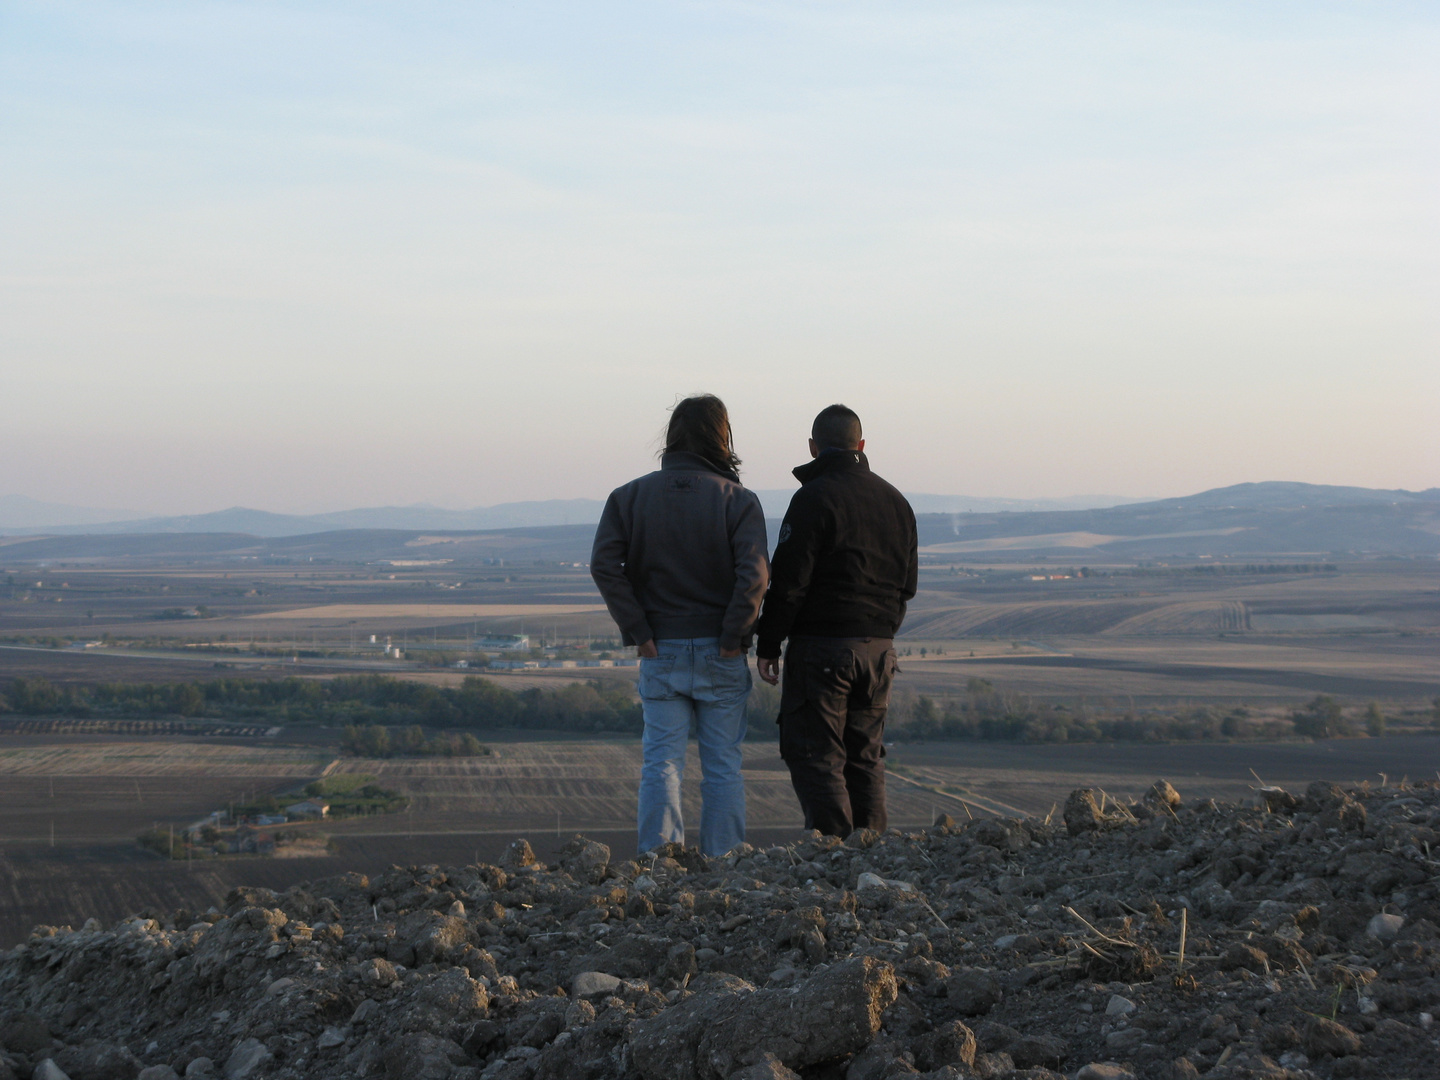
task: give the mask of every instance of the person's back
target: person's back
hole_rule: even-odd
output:
[[[591,573],[627,645],[635,645],[641,658],[639,686],[645,727],[638,816],[639,851],[651,850],[667,841],[684,842],[681,794],[687,740],[692,724],[696,727],[702,771],[701,848],[708,855],[722,855],[745,840],[745,809],[741,746],[746,728],[745,708],[751,684],[746,652],[767,582],[766,531],[760,500],[739,483],[727,412],[718,398],[704,396],[682,400],[673,410],[660,469],[614,490],[606,503],[592,549]]]
[[[890,691],[897,666],[893,642],[918,583],[917,531],[913,511],[899,491],[869,471],[858,417],[845,406],[830,406],[816,418],[810,443],[813,461],[793,471],[803,486],[792,498],[773,554],[771,583],[757,631],[757,658],[762,680],[778,683],[781,645],[788,639],[779,723],[781,751],[805,815],[806,827],[843,837],[855,828],[886,828],[883,734]]]
[[[592,576],[604,595],[627,645],[639,645],[651,639],[717,637],[728,648],[737,648],[750,633],[765,585],[763,566],[766,542],[762,509],[755,494],[744,488],[733,473],[722,472],[700,455],[684,451],[666,452],[660,469],[615,489],[607,502],[592,551]],[[742,548],[738,553],[731,538],[738,537]],[[741,601],[736,603],[738,574]],[[630,591],[619,585],[622,577]]]
[[[759,629],[762,656],[779,655],[780,641],[791,635],[893,638],[903,620],[908,600],[914,595],[917,575],[915,518],[909,503],[897,489],[871,471],[862,450],[830,448],[794,471],[802,486],[791,499],[774,555],[775,568]]]

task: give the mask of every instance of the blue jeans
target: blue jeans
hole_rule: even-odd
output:
[[[723,855],[745,840],[745,793],[741,771],[746,721],[745,712],[752,681],[747,655],[720,657],[718,638],[657,639],[657,658],[640,660],[639,690],[644,718],[643,757],[638,816],[638,849],[647,852],[666,842],[685,842],[681,795],[688,736],[693,721],[696,727],[702,776],[701,852],[710,857]]]

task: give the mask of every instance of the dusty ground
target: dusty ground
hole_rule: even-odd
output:
[[[1249,807],[1184,797],[1162,781],[1128,806],[1078,789],[1050,819],[997,818],[798,842],[708,860],[675,844],[636,863],[577,835],[547,866],[520,840],[496,864],[398,866],[372,879],[350,873],[284,891],[238,887],[211,913],[152,910],[110,926],[41,927],[0,959],[0,1068],[35,1077],[253,1080],[378,1076],[435,1080],[893,1080],[1197,1080],[1310,1080],[1433,1077],[1440,984],[1440,899],[1430,845],[1440,842],[1440,791],[1434,783],[1346,789],[1320,781],[1295,794],[1271,787]]]

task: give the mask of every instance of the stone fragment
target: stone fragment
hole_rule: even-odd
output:
[[[767,1055],[763,1061],[750,1065],[731,1075],[730,1080],[800,1080],[800,1076],[772,1055]]]
[[[1234,906],[1234,896],[1217,881],[1211,878],[1202,884],[1191,893],[1196,907],[1203,915],[1223,918]]]
[[[1007,1077],[1014,1070],[1015,1066],[1013,1061],[1008,1054],[1002,1051],[977,1054],[974,1064],[975,1075],[983,1080],[997,1080],[1002,1077]]]
[[[31,1080],[71,1080],[68,1074],[57,1065],[53,1059],[45,1058],[35,1067],[31,1075]]]
[[[12,1051],[32,1055],[49,1048],[53,1042],[51,1030],[43,1018],[33,1013],[26,1012],[17,1015],[0,1029],[0,1043]]]
[[[455,1066],[465,1063],[465,1054],[459,1045],[449,1039],[440,1037],[428,1032],[419,1032],[406,1035],[387,1044],[382,1055],[386,1076],[391,1080],[450,1080]]]
[[[141,1070],[135,1080],[179,1080],[179,1076],[171,1066],[162,1064],[147,1067]]]
[[[404,993],[394,1001],[389,1010],[400,1030],[408,1032],[427,1031],[436,1035],[448,1032],[452,1026],[472,1023],[488,1016],[489,994],[461,968],[449,968],[406,987]]]
[[[1263,950],[1244,942],[1233,942],[1226,949],[1221,961],[1221,969],[1229,971],[1243,969],[1258,974],[1265,974],[1269,971],[1268,956]]]
[[[220,1075],[214,1061],[208,1057],[200,1056],[190,1061],[186,1067],[184,1074],[187,1080],[212,1080]]]
[[[1404,926],[1405,920],[1402,915],[1381,912],[1372,917],[1367,925],[1367,933],[1384,943],[1394,940]]]
[[[1358,1054],[1361,1049],[1361,1040],[1359,1035],[1343,1025],[1328,1018],[1316,1016],[1311,1018],[1306,1034],[1305,1050],[1312,1056],[1327,1054],[1337,1057]]]
[[[142,1066],[140,1060],[124,1045],[102,1041],[91,1041],[79,1046],[67,1046],[53,1057],[56,1064],[75,1080],[133,1080]]]
[[[1031,833],[1022,820],[1004,818],[987,818],[975,823],[972,827],[968,829],[966,835],[975,842],[989,846],[1001,852],[1018,853],[1026,849],[1031,841]]]
[[[374,999],[366,999],[359,1004],[352,1014],[350,1020],[350,1024],[364,1024],[371,1020],[381,1009],[380,1003]]]
[[[1109,1032],[1105,1035],[1105,1041],[1108,1048],[1115,1051],[1125,1051],[1132,1050],[1140,1045],[1144,1041],[1145,1035],[1144,1031],[1137,1027],[1131,1027]]]
[[[1005,1050],[1011,1057],[1017,1068],[1023,1068],[1059,1066],[1068,1054],[1068,1045],[1064,1039],[1052,1034],[1031,1034],[1022,1036],[1008,1045]]]
[[[1067,798],[1063,812],[1063,817],[1070,835],[1075,836],[1098,829],[1103,825],[1105,820],[1095,796],[1095,789],[1083,788],[1074,790]]]
[[[394,966],[390,961],[379,957],[372,957],[361,966],[360,978],[363,985],[374,988],[383,988],[394,984],[397,980],[398,976]]]
[[[973,1066],[977,1045],[975,1033],[959,1020],[943,1025],[915,1040],[912,1045],[915,1056],[915,1064],[920,1069],[927,1072],[953,1065]]]
[[[252,1037],[243,1040],[236,1045],[227,1059],[223,1071],[224,1080],[247,1080],[261,1075],[266,1066],[272,1059],[272,1054],[261,1040]]]
[[[621,979],[613,975],[597,971],[587,971],[576,974],[571,985],[571,993],[576,999],[613,993],[620,985]]]
[[[1075,1080],[1138,1080],[1135,1073],[1123,1065],[1112,1062],[1094,1062],[1086,1065],[1077,1072]]]
[[[511,842],[507,847],[500,860],[500,865],[509,869],[517,869],[536,865],[538,860],[528,840],[522,838]]]
[[[596,1009],[590,1001],[582,999],[572,1001],[566,1009],[564,1016],[564,1025],[567,1029],[585,1026],[594,1021],[596,1017]]]
[[[344,1045],[346,1038],[345,1032],[341,1029],[334,1026],[327,1026],[317,1040],[317,1047],[322,1050],[329,1049]]]
[[[894,889],[906,892],[912,892],[916,890],[913,884],[897,880],[887,879],[869,871],[858,874],[856,891],[868,889]]]
[[[1163,804],[1173,809],[1178,809],[1181,805],[1182,800],[1179,793],[1168,780],[1159,779],[1146,791],[1145,800],[1156,803]]]
[[[1265,786],[1258,789],[1258,793],[1270,813],[1286,813],[1295,809],[1301,805],[1301,800],[1282,788],[1275,786]]]
[[[1110,997],[1105,1010],[1105,1015],[1113,1017],[1126,1016],[1136,1011],[1137,1007],[1134,1002],[1117,994]]]
[[[601,843],[589,840],[577,834],[562,849],[559,855],[559,863],[562,869],[582,883],[599,884],[607,875],[611,854],[609,847]]]
[[[1002,992],[1001,984],[989,970],[976,968],[969,968],[956,971],[944,981],[946,996],[953,1008],[963,1016],[979,1016],[988,1013],[1000,999]]]
[[[1180,1057],[1163,1066],[1156,1074],[1157,1080],[1199,1080],[1200,1073],[1196,1065],[1188,1058]]]
[[[798,1069],[859,1051],[879,1032],[882,1012],[896,1000],[898,991],[891,965],[867,956],[841,962],[790,990],[743,991],[732,985],[711,992],[695,994],[652,1018],[636,1021],[630,1045],[631,1061],[644,1080],[723,1080],[742,1068],[765,1061],[767,1053],[790,1069]]]

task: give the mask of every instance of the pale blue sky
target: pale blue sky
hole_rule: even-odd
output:
[[[159,511],[201,511],[238,503],[285,511],[424,501],[459,507],[534,497],[597,496],[650,465],[655,436],[677,394],[710,389],[729,401],[749,483],[783,487],[817,408],[840,399],[862,412],[876,469],[908,490],[1023,497],[1089,492],[1168,495],[1265,478],[1412,488],[1440,485],[1437,176],[1440,9],[1423,4],[627,3],[0,3],[0,493]]]

